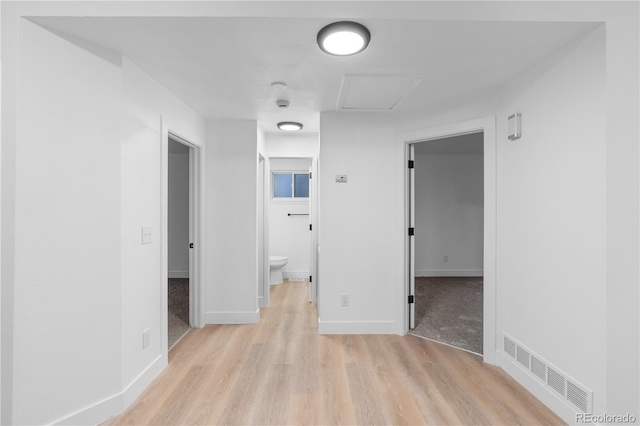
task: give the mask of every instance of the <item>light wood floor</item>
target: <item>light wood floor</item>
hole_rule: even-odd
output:
[[[480,357],[414,336],[376,335],[317,335],[317,310],[309,306],[307,282],[286,282],[271,289],[271,307],[262,309],[260,323],[255,325],[211,325],[192,331],[169,352],[170,364],[126,412],[106,423],[110,425],[129,424],[213,425],[219,424],[270,425],[338,424],[361,425],[391,424],[396,425],[446,424],[465,425],[564,424],[560,419],[500,369],[484,364]]]

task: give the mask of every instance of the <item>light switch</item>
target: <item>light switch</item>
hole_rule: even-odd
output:
[[[152,243],[152,227],[142,227],[142,244],[148,244]]]

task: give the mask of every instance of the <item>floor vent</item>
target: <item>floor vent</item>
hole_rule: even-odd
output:
[[[507,354],[523,367],[533,376],[543,383],[580,411],[590,413],[592,409],[593,392],[582,386],[557,369],[509,336],[504,335],[504,352]]]

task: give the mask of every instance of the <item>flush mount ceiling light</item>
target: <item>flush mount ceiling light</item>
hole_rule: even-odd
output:
[[[294,122],[281,122],[277,124],[277,126],[280,130],[287,131],[298,131],[302,129],[303,127],[304,126],[300,123]]]
[[[317,37],[317,41],[320,48],[325,52],[333,55],[342,56],[352,55],[361,52],[368,46],[370,39],[370,33],[366,27],[358,23],[349,21],[343,21],[330,24],[320,30]]]

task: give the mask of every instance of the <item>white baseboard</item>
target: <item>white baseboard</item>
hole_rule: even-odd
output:
[[[397,329],[395,321],[323,321],[318,318],[318,333],[321,334],[397,334]]]
[[[266,298],[262,296],[260,296],[258,300],[258,306],[261,307],[267,307],[266,300]]]
[[[158,375],[162,371],[167,364],[163,365],[161,356],[159,356],[137,377],[121,392],[82,409],[70,415],[51,423],[57,425],[78,425],[99,424],[107,420],[124,412],[129,406],[146,388]]]
[[[301,279],[308,278],[310,274],[308,270],[283,270],[282,272],[283,278],[288,278]]]
[[[205,324],[254,324],[259,322],[260,314],[260,310],[259,308],[254,312],[205,312]]]
[[[162,371],[167,365],[166,357],[158,356],[153,362],[130,383],[123,391],[123,411],[127,409],[135,400],[152,382]]]
[[[578,412],[567,404],[548,387],[544,385],[533,377],[513,359],[509,357],[506,353],[501,352],[501,367],[512,377],[530,392],[564,421],[568,424],[576,424],[576,416]]]
[[[172,270],[168,271],[168,278],[189,278],[189,271],[170,271]]]
[[[421,270],[415,270],[415,277],[445,277],[449,276],[453,277],[460,276],[483,276],[483,269],[443,269],[439,270],[435,269],[425,269]]]

